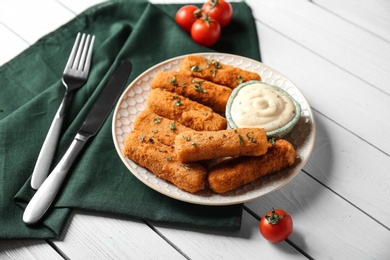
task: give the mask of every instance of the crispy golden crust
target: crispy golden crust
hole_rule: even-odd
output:
[[[274,173],[284,168],[292,165],[295,161],[296,153],[294,148],[290,143],[281,139],[276,141],[274,145],[268,149],[268,152],[264,155],[257,157],[239,157],[220,164],[211,169],[208,176],[209,187],[216,193],[223,193],[234,189],[238,187],[251,182],[263,176]]]
[[[203,79],[190,76],[177,72],[158,72],[154,77],[151,86],[153,88],[162,88],[166,90],[186,97],[192,100],[200,103],[205,105],[209,107],[214,111],[218,113],[224,113],[225,111],[227,102],[232,91],[230,88],[220,85],[214,83]]]
[[[174,144],[175,138],[178,133],[186,131],[193,131],[192,129],[185,126],[179,123],[174,121],[158,115],[154,113],[150,110],[146,109],[139,114],[136,119],[134,123],[134,130],[136,130],[145,133],[153,138],[166,145],[173,146]]]
[[[146,168],[152,172],[157,176],[171,182],[179,188],[192,193],[199,191],[205,188],[206,170],[201,165],[194,163],[189,163],[185,164],[178,161],[176,158],[173,148],[165,145],[139,131],[132,131],[127,137],[125,141],[124,151],[124,155],[132,160],[136,163]]]
[[[214,112],[208,107],[198,103],[180,95],[160,89],[152,89],[148,97],[147,107],[155,113],[159,115],[178,122],[192,129],[199,131],[213,131],[225,129],[227,128],[227,119]]]
[[[228,65],[224,64],[214,60],[210,60],[200,56],[194,55],[188,55],[183,61],[180,67],[180,72],[187,75],[191,75],[197,77],[222,85],[226,86],[230,88],[235,88],[241,83],[252,80],[261,80],[261,76],[256,73],[245,70]]]
[[[270,144],[268,140],[264,129],[254,128],[243,128],[239,129],[233,129],[217,131],[199,131],[201,132],[192,131],[182,132],[175,137],[175,151],[179,161],[186,162],[214,159],[230,156],[232,157],[243,156],[259,156],[265,154]]]

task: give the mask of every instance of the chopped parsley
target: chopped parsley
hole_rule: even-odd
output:
[[[174,103],[174,106],[178,106],[182,105],[182,100],[181,99],[177,99]]]
[[[208,91],[204,89],[203,90],[201,86],[203,82],[204,81],[195,81],[195,91],[205,93]]]
[[[187,165],[182,165],[180,166],[187,170],[190,170],[190,167]]]
[[[249,136],[251,133],[254,133],[252,132],[248,132],[246,135],[246,136],[252,143],[256,143],[257,141],[257,140]]]
[[[245,144],[244,140],[240,134],[238,134],[239,139],[240,143],[240,147],[241,146]]]
[[[213,77],[215,77],[218,69],[221,69],[222,67],[220,63],[218,61],[212,60],[212,62],[210,62],[214,65],[214,69],[212,70],[211,71]]]
[[[161,123],[161,119],[159,116],[158,118],[154,118],[154,123],[157,124]]]
[[[243,79],[241,75],[238,75],[237,77],[239,84],[243,83]]]
[[[189,69],[194,72],[198,72],[202,71],[202,67],[197,65],[194,65]]]
[[[176,129],[175,125],[175,121],[173,122],[169,125],[170,131],[174,132]]]
[[[183,135],[183,139],[187,140],[185,141],[190,141],[190,137],[184,136]]]
[[[170,83],[174,86],[178,86],[178,84],[175,77],[174,76],[171,80],[170,78]]]
[[[273,145],[275,144],[276,138],[272,137],[274,138],[271,138],[267,141]]]

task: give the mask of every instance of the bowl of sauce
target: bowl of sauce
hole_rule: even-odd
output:
[[[284,90],[276,86],[270,85],[260,81],[248,81],[237,86],[232,92],[229,98],[226,108],[226,117],[228,121],[229,127],[234,128],[254,128],[252,127],[263,128],[267,133],[267,137],[272,138],[280,138],[289,133],[298,121],[301,115],[301,108],[299,103]]]

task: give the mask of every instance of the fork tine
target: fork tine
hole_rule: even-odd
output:
[[[82,35],[77,51],[76,56],[73,63],[71,68],[77,69],[80,62],[80,60],[81,56],[85,41],[85,34],[82,34]]]
[[[90,43],[90,35],[88,34],[83,47],[79,64],[78,65],[77,70],[81,70],[82,71],[84,70],[85,62],[89,47]]]
[[[94,34],[91,39],[90,43],[88,47],[88,51],[85,64],[84,69],[87,73],[89,73],[90,65],[91,65],[92,53],[95,37]]]
[[[77,50],[79,45],[80,39],[80,33],[78,33],[73,46],[72,49],[71,53],[68,59],[67,63],[65,67],[65,71],[71,68],[74,62],[76,55]]]

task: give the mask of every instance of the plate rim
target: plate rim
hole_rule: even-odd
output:
[[[316,124],[312,109],[306,98],[299,88],[288,78],[277,70],[261,62],[251,58],[234,54],[214,52],[201,52],[199,53],[191,53],[178,56],[167,59],[156,64],[144,71],[133,80],[129,84],[125,89],[119,98],[115,106],[112,122],[112,136],[115,149],[119,157],[131,174],[148,187],[164,195],[177,200],[199,205],[216,206],[222,206],[240,204],[256,199],[273,192],[281,188],[295,178],[298,173],[302,171],[302,169],[306,164],[310,157],[314,148],[317,133],[316,132]],[[189,55],[208,56],[218,56],[231,57],[256,63],[270,70],[279,75],[291,83],[292,85],[299,93],[307,105],[307,109],[311,123],[311,128],[310,133],[307,138],[312,140],[304,140],[309,144],[306,148],[307,154],[296,166],[295,172],[289,176],[288,180],[282,182],[281,184],[264,194],[260,194],[252,197],[223,202],[221,201],[211,201],[195,200],[172,195],[171,193],[162,189],[158,189],[150,183],[137,174],[132,172],[128,160],[132,161],[123,155],[123,154],[116,137],[116,126],[117,116],[119,112],[120,105],[123,98],[127,96],[128,91],[142,78],[157,68],[177,60],[183,59]],[[162,182],[167,182],[166,180],[159,178]],[[223,196],[223,194],[214,194],[219,196]],[[189,193],[192,196],[197,195]],[[147,169],[137,164],[140,167]]]

